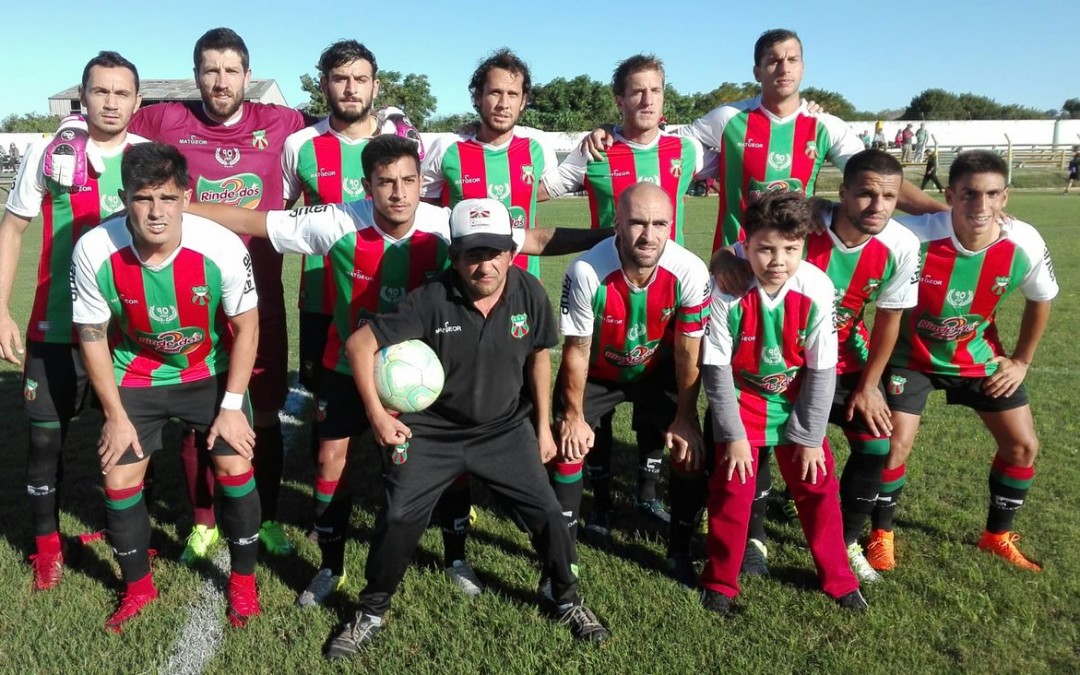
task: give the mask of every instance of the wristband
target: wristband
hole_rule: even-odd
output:
[[[220,408],[224,410],[241,410],[244,402],[244,394],[226,391],[220,404]]]

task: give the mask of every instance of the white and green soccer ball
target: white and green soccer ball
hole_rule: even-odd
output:
[[[375,376],[377,392],[382,403],[388,409],[404,413],[419,412],[430,406],[441,394],[444,384],[444,373],[442,365],[434,351],[424,342],[414,339],[385,347],[376,354],[375,365]]]

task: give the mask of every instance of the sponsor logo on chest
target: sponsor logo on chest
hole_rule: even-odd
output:
[[[948,341],[963,339],[976,332],[982,322],[982,317],[977,315],[969,315],[943,318],[922,318],[917,321],[916,328],[920,334],[931,340]]]
[[[645,344],[639,345],[626,352],[621,352],[611,347],[606,348],[603,355],[606,361],[615,366],[620,367],[634,367],[639,366],[647,362],[653,355],[656,351],[659,345],[659,339]]]
[[[155,333],[137,332],[136,341],[141,345],[159,353],[168,356],[189,354],[199,348],[206,338],[205,332],[201,328],[193,327],[183,327],[179,329]]]
[[[443,326],[435,329],[435,334],[442,334],[457,333],[462,332],[462,327],[459,325],[452,325],[447,321],[445,321]]]

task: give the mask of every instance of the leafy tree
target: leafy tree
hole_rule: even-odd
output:
[[[430,90],[430,84],[426,75],[411,73],[404,76],[398,71],[379,71],[380,93],[376,103],[376,107],[391,105],[399,107],[406,112],[417,127],[425,131],[425,123],[435,109],[437,100]],[[318,77],[306,74],[300,77],[302,90],[308,94],[310,99],[306,107],[307,113],[319,116],[328,114],[329,110],[325,98],[320,90]]]
[[[818,104],[827,112],[845,120],[850,120],[858,118],[859,114],[854,105],[849,102],[844,96],[839,93],[814,87],[809,87],[801,90],[801,98],[814,101]]]
[[[471,113],[456,114],[436,117],[427,122],[422,130],[426,132],[456,132],[466,127],[479,121],[478,115]]]
[[[1044,113],[1036,109],[1016,104],[1003,105],[988,97],[969,93],[956,94],[940,89],[928,89],[915,96],[900,118],[906,120],[949,120],[1038,119],[1044,117]]]
[[[599,124],[610,123],[619,119],[610,87],[583,74],[572,79],[556,78],[547,83],[533,86],[533,100],[523,119],[524,124],[551,131],[577,131],[593,128]]]
[[[1062,107],[1062,111],[1067,113],[1069,117],[1076,119],[1080,119],[1080,98],[1070,98],[1063,103]]]
[[[60,117],[53,115],[44,115],[36,113],[28,113],[21,115],[12,114],[0,121],[0,132],[7,133],[53,133],[60,124]]]

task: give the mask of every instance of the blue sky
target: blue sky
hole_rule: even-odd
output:
[[[805,45],[806,73],[803,84],[839,91],[861,110],[904,107],[915,94],[930,86],[988,96],[1002,103],[1018,103],[1042,109],[1057,108],[1068,98],[1080,96],[1080,3],[1057,0],[950,2],[931,8],[930,2],[898,3],[887,12],[871,12],[870,4],[844,1],[745,3],[687,1],[664,3],[550,0],[496,15],[489,8],[510,7],[513,3],[414,2],[410,11],[395,9],[406,3],[323,0],[313,3],[255,2],[238,4],[221,2],[151,3],[123,0],[101,3],[58,1],[48,5],[54,23],[46,24],[42,6],[32,2],[7,3],[0,13],[5,63],[0,73],[0,118],[11,113],[46,112],[48,96],[77,83],[84,63],[101,49],[115,49],[134,62],[144,78],[191,78],[193,44],[205,30],[222,24],[236,29],[249,45],[254,78],[275,78],[291,106],[307,100],[299,86],[299,75],[313,72],[320,50],[341,37],[361,40],[375,53],[381,69],[428,74],[441,114],[468,111],[467,81],[478,60],[497,47],[510,46],[530,64],[536,82],[584,73],[606,82],[616,61],[639,51],[652,51],[665,61],[669,82],[683,92],[708,91],[721,81],[751,81],[753,40],[765,29],[784,26],[799,31]],[[298,5],[318,10],[298,13]]]

